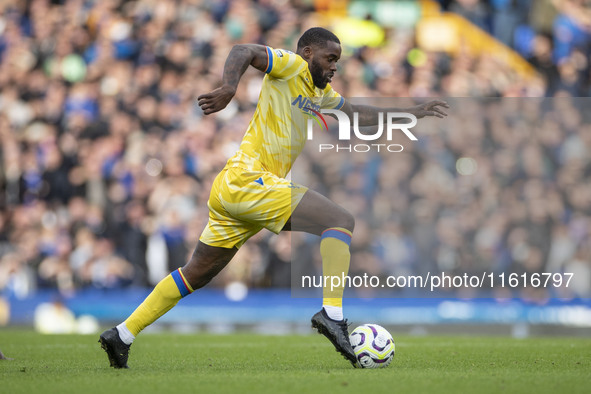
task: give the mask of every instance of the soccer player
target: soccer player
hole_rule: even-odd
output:
[[[133,341],[140,332],[177,304],[179,300],[204,286],[228,264],[240,246],[264,227],[278,234],[282,230],[307,232],[320,236],[320,250],[324,275],[347,275],[350,259],[349,247],[354,227],[354,218],[349,212],[320,194],[301,185],[294,184],[285,178],[303,147],[306,138],[290,129],[294,107],[299,103],[307,102],[309,107],[339,109],[350,115],[359,112],[359,125],[373,125],[378,123],[378,113],[385,109],[369,106],[352,105],[331,88],[330,83],[341,55],[340,41],[334,34],[323,28],[315,27],[306,31],[299,39],[296,53],[259,45],[235,45],[225,61],[222,86],[198,98],[198,103],[206,115],[215,113],[226,107],[235,94],[240,78],[249,66],[266,73],[256,110],[237,153],[230,159],[213,183],[208,203],[209,220],[188,263],[162,280],[130,316],[118,326],[102,333],[99,341],[106,352],[112,367],[127,368],[128,352]],[[343,287],[336,289],[323,289],[323,308],[312,317],[312,326],[328,338],[339,352],[355,366],[356,358],[348,339],[347,322],[343,317],[342,305]],[[386,109],[391,112],[409,112],[420,118],[426,116],[444,117],[447,104],[442,101],[433,101],[406,109]],[[306,111],[303,105],[296,110]]]

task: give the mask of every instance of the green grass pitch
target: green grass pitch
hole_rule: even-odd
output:
[[[41,335],[26,330],[2,329],[0,333],[0,348],[12,361],[0,360],[0,392],[8,394],[25,393],[197,393],[335,393],[344,392],[391,393],[588,393],[591,386],[591,340],[576,338],[542,338],[521,340],[492,337],[423,337],[395,336],[396,356],[388,368],[377,370],[354,369],[334,351],[331,344],[320,335],[300,336],[267,336],[243,334],[229,335],[190,334],[143,334],[132,347],[128,370],[109,369],[107,358],[97,341],[98,336],[64,335]]]

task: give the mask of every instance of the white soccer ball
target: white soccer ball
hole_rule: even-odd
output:
[[[356,355],[358,362],[358,366],[362,368],[384,368],[390,364],[395,354],[395,346],[394,341],[390,333],[384,328],[376,324],[364,324],[354,329],[349,336],[350,342]]]

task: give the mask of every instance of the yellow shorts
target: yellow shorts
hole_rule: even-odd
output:
[[[207,245],[227,248],[240,247],[252,236],[264,228],[276,233],[280,232],[308,189],[303,186],[295,184],[288,180],[264,171],[251,171],[236,167],[226,167],[214,180],[208,202],[209,212],[209,221],[199,240]]]

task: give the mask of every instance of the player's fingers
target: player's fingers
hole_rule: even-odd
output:
[[[199,96],[197,98],[198,101],[204,100],[212,98],[212,93],[210,92],[211,93],[206,93]]]
[[[218,101],[212,98],[208,99],[205,99],[198,103],[202,109],[203,110],[208,110],[206,109],[213,110],[214,113],[215,112],[219,110],[220,105]]]
[[[208,102],[200,106],[206,115],[209,114],[217,112],[225,108],[225,104],[217,102],[213,101],[214,102]]]
[[[212,107],[207,106],[209,107],[202,107],[202,109],[205,115],[206,115],[213,113],[218,111],[214,108]]]
[[[433,108],[433,111],[439,114],[443,117],[447,116],[447,113],[438,108]]]
[[[205,111],[204,110],[204,114],[208,115],[209,114],[215,113],[219,111],[224,108],[212,107],[214,108],[210,108]]]
[[[213,101],[214,101],[215,97],[211,95],[206,95],[208,96],[200,96],[202,97],[198,98],[198,102],[203,103],[209,103]]]
[[[441,106],[445,108],[450,108],[449,104],[447,102],[440,100],[434,100],[431,104],[434,106]]]
[[[217,110],[215,105],[209,102],[201,104],[200,103],[200,107],[205,114],[216,112]]]

